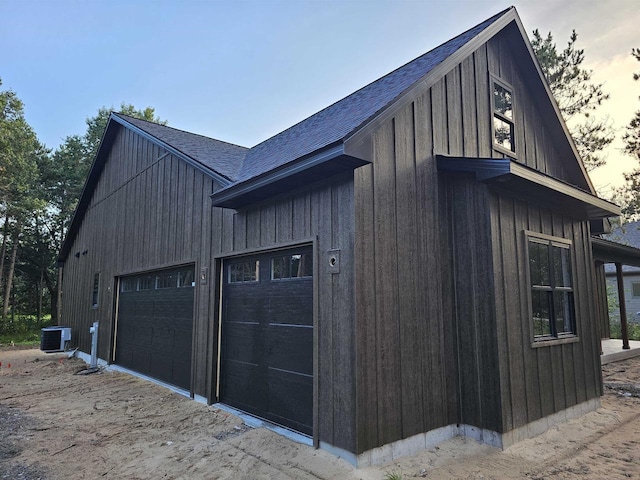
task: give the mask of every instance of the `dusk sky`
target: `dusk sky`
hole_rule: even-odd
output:
[[[537,27],[544,33],[551,31],[561,49],[574,28],[579,34],[578,47],[585,49],[587,66],[612,98],[602,110],[621,134],[640,105],[640,82],[633,82],[632,75],[640,66],[630,55],[632,47],[640,47],[640,11],[637,0],[549,0],[501,2],[493,0],[347,0],[312,1],[296,0],[231,1],[15,0],[0,0],[0,76],[3,90],[12,89],[25,104],[26,118],[44,144],[55,149],[66,136],[85,133],[85,119],[94,115],[101,106],[118,107],[123,101],[139,108],[150,106],[171,126],[249,147],[292,125],[504,9],[514,3],[529,35]],[[623,172],[636,167],[633,160],[621,154],[621,141],[608,151],[608,165],[591,173],[592,180],[601,193],[606,194],[611,185],[621,185]]]

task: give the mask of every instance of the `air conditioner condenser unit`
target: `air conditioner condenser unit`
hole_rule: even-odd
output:
[[[46,353],[59,352],[65,351],[71,339],[71,327],[53,326],[51,327],[42,328],[41,333],[41,339],[40,350]]]

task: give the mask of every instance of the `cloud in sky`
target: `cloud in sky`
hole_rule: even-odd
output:
[[[95,0],[87,3],[75,0],[0,0],[0,74],[4,88],[12,88],[25,103],[27,119],[48,147],[56,147],[65,136],[84,132],[84,119],[95,114],[100,107],[131,103],[140,108],[150,105],[173,126],[228,141],[250,146],[284,129],[509,6],[490,0],[427,1],[419,0],[249,0],[230,2],[147,0]],[[552,32],[559,46],[564,45],[573,27],[579,32],[578,46],[586,51],[587,63],[612,96],[606,111],[621,130],[639,106],[640,82],[630,80],[636,66],[629,53],[637,38],[640,13],[636,0],[518,0],[514,1],[527,31]],[[609,166],[592,174],[596,186],[621,183],[621,171],[630,165],[615,148],[609,155]]]

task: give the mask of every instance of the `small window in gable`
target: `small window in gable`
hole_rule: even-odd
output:
[[[494,79],[493,82],[493,123],[492,123],[494,147],[502,152],[512,156],[515,151],[514,116],[513,113],[513,97],[511,88],[500,82]]]

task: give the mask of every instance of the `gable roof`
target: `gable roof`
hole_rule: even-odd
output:
[[[307,159],[311,169],[319,170],[319,163],[346,164],[345,167],[354,163],[354,157],[340,147],[345,140],[371,121],[418,83],[437,67],[464,49],[464,57],[471,41],[480,37],[482,42],[487,41],[481,34],[494,26],[495,34],[513,18],[508,13],[515,12],[514,7],[510,7],[375,81],[280,133],[251,148],[233,183],[212,195],[214,205],[235,208],[262,197],[256,190],[263,189],[266,196],[279,188],[274,183],[285,183],[283,178],[302,174],[296,171],[289,175],[286,169],[300,159]],[[315,152],[324,156],[315,163],[311,157]],[[359,155],[355,155],[356,159],[365,160]],[[270,180],[269,175],[277,177]]]
[[[209,176],[218,174],[228,181],[234,181],[243,163],[245,157],[249,149],[244,147],[203,136],[156,123],[139,119],[118,113],[112,113],[112,118],[122,120],[139,131],[138,133],[145,133],[148,139],[168,149],[173,149],[209,170]]]
[[[522,40],[520,50],[529,56],[533,80],[547,95],[551,121],[557,121],[558,131],[563,133],[569,150],[576,159],[581,186],[591,194],[595,192],[533,51],[515,8],[509,7],[465,32],[291,127],[249,149],[213,139],[119,114],[112,114],[97,156],[92,167],[60,257],[65,258],[73,238],[90,200],[90,192],[97,182],[104,165],[115,131],[122,126],[133,130],[169,151],[217,181],[222,188],[212,194],[213,206],[237,208],[285,191],[306,182],[356,168],[369,162],[369,153],[362,146],[362,140],[379,124],[412,99],[418,91],[428,88],[473,52],[509,25],[515,25]]]
[[[509,25],[514,25],[522,39],[521,51],[530,58],[532,77],[549,101],[546,107],[551,119],[566,142],[566,151],[572,153],[576,163],[573,169],[578,187],[595,196],[595,191],[538,62],[515,8],[509,7],[472,28],[286,130],[251,148],[233,183],[214,193],[212,199],[215,206],[239,208],[249,203],[289,189],[293,185],[299,184],[301,179],[322,176],[324,166],[331,165],[344,170],[355,164],[354,159],[368,163],[368,152],[359,143],[374,128],[413,98],[418,91],[427,89],[473,52]]]
[[[510,10],[506,9],[463,33],[382,77],[291,127],[251,148],[244,164],[235,181],[240,182],[256,176],[330,145],[345,138],[371,119],[429,72]]]
[[[81,195],[58,258],[58,262],[64,262],[68,256],[74,239],[91,201],[93,191],[103,171],[113,141],[118,131],[123,127],[132,130],[162,148],[177,156],[203,173],[223,185],[228,185],[242,163],[248,149],[243,147],[162,125],[134,118],[127,115],[112,113],[102,138],[99,149],[90,169]]]

